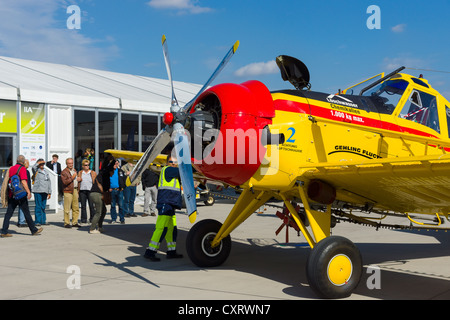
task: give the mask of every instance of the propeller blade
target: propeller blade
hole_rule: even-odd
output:
[[[170,134],[165,130],[167,129],[162,129],[158,135],[153,141],[144,154],[140,159],[130,174],[127,178],[126,182],[127,186],[131,185],[149,166],[167,145],[170,142],[171,138]]]
[[[218,75],[223,69],[226,65],[231,59],[234,54],[237,50],[239,46],[239,41],[236,41],[234,45],[232,47],[227,53],[216,69],[204,85],[193,99],[186,104],[183,108],[188,114],[192,106],[195,101],[211,83]]]
[[[175,95],[172,77],[172,73],[171,68],[169,56],[168,47],[165,34],[162,37],[162,43],[163,51],[166,67],[166,68],[171,85],[172,94],[171,107],[178,106],[178,102]]]
[[[181,181],[183,188],[183,192],[187,210],[189,217],[190,222],[194,223],[196,219],[197,213],[196,198],[196,194],[194,184],[189,142],[188,138],[184,130],[184,127],[180,124],[176,124],[174,128],[174,140],[176,155],[178,163],[178,167],[180,172]]]

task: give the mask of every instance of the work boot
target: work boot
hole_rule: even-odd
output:
[[[149,259],[151,261],[155,262],[160,261],[160,258],[156,257],[156,251],[148,249],[146,249],[144,256],[144,258]]]
[[[175,251],[168,251],[166,256],[168,260],[169,259],[172,259],[183,258],[183,255],[181,254],[177,254],[177,252]]]

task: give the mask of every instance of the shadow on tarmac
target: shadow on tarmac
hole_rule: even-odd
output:
[[[360,250],[363,258],[364,268],[361,281],[354,293],[368,298],[385,299],[450,299],[450,277],[437,274],[411,271],[405,271],[403,267],[411,260],[444,257],[450,256],[449,244],[450,240],[450,233],[439,232],[434,235],[440,242],[439,244],[381,243],[355,243]],[[286,285],[282,292],[294,298],[317,298],[308,285],[305,270],[306,262],[311,249],[307,246],[295,246],[291,245],[283,246],[277,243],[264,243],[267,239],[249,239],[245,242],[232,241],[232,249],[229,257],[223,265],[214,269],[221,270],[233,270],[258,276]],[[94,254],[105,262],[98,265],[116,268],[158,288],[159,286],[130,269],[136,267],[167,272],[205,270],[194,265],[187,256],[185,246],[187,231],[178,230],[177,251],[184,255],[184,259],[167,261],[163,255],[166,249],[164,240],[158,255],[162,258],[160,263],[151,262],[143,257],[148,242],[154,229],[154,223],[140,224],[114,225],[108,226],[107,236],[114,237],[135,244],[129,247],[130,256],[126,257],[126,262],[119,264],[99,255]],[[368,289],[367,282],[372,273],[367,273],[367,266],[381,266],[381,289]],[[271,288],[267,288],[268,294],[261,293],[261,297],[271,297],[270,292]]]

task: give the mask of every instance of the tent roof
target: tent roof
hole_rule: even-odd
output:
[[[0,99],[17,100],[18,90],[22,101],[79,106],[109,108],[121,108],[125,110],[139,110],[151,112],[169,112],[171,96],[170,82],[166,80],[135,75],[118,73],[78,67],[5,57],[0,56]],[[188,102],[200,89],[202,85],[180,82],[174,82],[175,92],[180,105]]]

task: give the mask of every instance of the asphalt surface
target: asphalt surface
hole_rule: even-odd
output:
[[[188,258],[185,247],[185,238],[191,226],[186,215],[180,212],[177,216],[178,226],[178,252],[185,256],[181,259],[169,260],[165,258],[165,243],[160,249],[161,262],[150,262],[142,256],[149,241],[156,221],[156,217],[134,217],[126,219],[126,224],[109,224],[109,213],[105,219],[105,234],[88,234],[89,225],[78,229],[63,229],[63,211],[47,216],[50,226],[45,226],[42,235],[31,236],[28,229],[16,227],[17,213],[13,217],[10,230],[14,237],[0,239],[0,272],[1,282],[0,299],[49,300],[85,299],[90,300],[129,300],[133,299],[158,300],[291,300],[318,299],[306,283],[305,266],[310,251],[303,236],[298,237],[292,228],[289,232],[289,244],[285,244],[285,229],[276,237],[275,232],[282,222],[275,214],[276,208],[267,208],[263,215],[254,214],[232,233],[232,250],[229,258],[222,266],[209,269],[197,268]],[[363,256],[364,270],[361,282],[349,300],[392,299],[450,299],[450,232],[377,230],[373,228],[347,223],[339,223],[333,230],[333,235],[345,236],[354,242]],[[232,200],[219,200],[211,207],[199,204],[199,219],[214,219],[223,222],[232,207]],[[140,198],[135,209],[138,214],[143,213]]]

